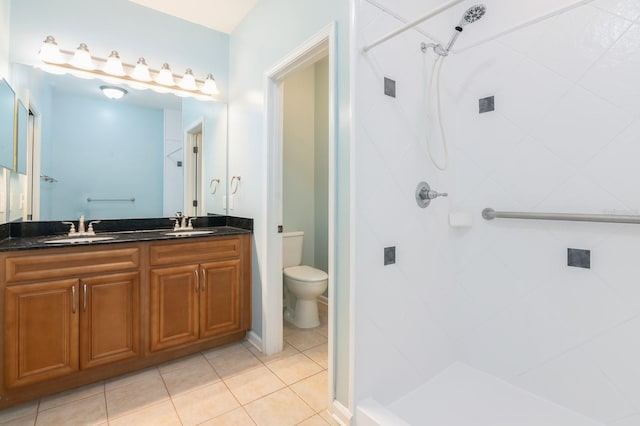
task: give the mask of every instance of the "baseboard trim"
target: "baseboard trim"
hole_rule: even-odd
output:
[[[318,302],[323,304],[327,306],[328,306],[328,297],[322,295],[317,298]]]
[[[333,400],[331,408],[331,412],[332,418],[342,426],[350,426],[352,420],[353,414],[344,406],[336,400]]]
[[[262,340],[260,336],[259,336],[252,330],[250,330],[247,334],[245,339],[257,349],[263,352]]]

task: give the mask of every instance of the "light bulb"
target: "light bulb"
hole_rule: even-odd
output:
[[[179,84],[180,87],[187,90],[196,90],[197,88],[195,78],[191,69],[187,67],[187,69]]]
[[[47,36],[42,45],[39,54],[40,59],[45,62],[51,63],[60,64],[64,63],[64,60],[60,52],[56,41],[53,36]]]
[[[140,57],[138,60],[133,72],[131,76],[135,79],[141,81],[147,82],[152,80],[149,71],[147,64],[144,58]]]
[[[103,70],[107,73],[112,75],[119,76],[123,76],[126,74],[123,68],[123,66],[119,56],[118,52],[114,50],[110,54],[108,58],[105,66]]]
[[[87,46],[85,43],[81,43],[77,49],[70,63],[72,65],[78,68],[86,70],[91,70],[95,69]]]
[[[163,85],[168,86],[174,86],[175,84],[170,68],[168,63],[164,63],[156,78],[156,82]]]
[[[202,89],[202,92],[209,95],[214,95],[219,93],[216,82],[212,75],[213,74],[208,74],[204,82],[204,85]]]

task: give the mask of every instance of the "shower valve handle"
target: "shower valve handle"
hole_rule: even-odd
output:
[[[448,193],[440,193],[431,189],[429,185],[425,182],[420,182],[416,189],[415,195],[416,201],[419,207],[424,208],[430,204],[431,200],[435,199],[439,197],[448,197]]]

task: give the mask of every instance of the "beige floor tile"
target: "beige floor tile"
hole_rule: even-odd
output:
[[[106,381],[105,386],[105,390],[108,391],[114,389],[118,387],[145,380],[155,378],[161,378],[157,367],[152,367],[147,369],[127,374],[110,379]]]
[[[299,329],[285,336],[284,340],[300,351],[304,351],[311,348],[322,344],[327,343],[327,338],[313,329],[305,330]]]
[[[216,350],[211,350],[204,353],[205,356],[218,375],[223,378],[230,377],[234,375],[240,374],[263,365],[249,350],[241,344],[237,344]]]
[[[319,413],[319,414],[327,423],[333,426],[340,426],[340,425],[331,415],[328,410],[324,410]]]
[[[326,343],[314,347],[303,352],[307,356],[326,370],[328,367],[328,344]]]
[[[34,426],[36,419],[36,414],[32,414],[27,416],[13,419],[6,422],[0,422],[0,425],[13,426]]]
[[[169,397],[168,393],[160,376],[149,375],[143,379],[139,380],[111,389],[106,389],[106,395],[108,414],[110,421],[122,416],[127,415],[151,405],[166,401]]]
[[[158,404],[155,404],[123,416],[109,422],[110,426],[166,426],[180,426],[181,424],[180,420],[172,403],[169,399]]]
[[[201,424],[200,426],[255,426],[255,423],[253,421],[243,408],[239,408],[232,411],[217,417],[213,419]]]
[[[61,426],[59,425],[71,426],[76,425],[80,426],[97,425],[107,422],[107,416],[104,395],[99,394],[64,405],[39,412],[37,417],[36,426],[44,425]]]
[[[329,424],[319,415],[314,415],[314,416],[298,424],[300,426],[326,426]]]
[[[325,371],[320,373],[292,385],[291,384],[291,389],[299,396],[316,412],[325,411],[328,407],[328,389],[327,372]]]
[[[288,385],[290,385],[315,374],[323,370],[323,368],[319,365],[303,354],[299,353],[290,357],[269,363],[268,368],[273,371],[276,375]]]
[[[163,379],[170,394],[173,398],[183,393],[193,391],[201,387],[213,384],[221,380],[207,361],[202,357],[204,364],[198,363],[193,363],[189,366],[162,374]]]
[[[252,352],[252,354],[255,356],[263,363],[268,363],[282,359],[299,353],[299,351],[292,346],[284,342],[282,351],[276,354],[268,356],[264,355],[261,351],[254,347],[248,349]]]
[[[34,417],[37,412],[38,406],[38,401],[34,401],[25,403],[12,407],[0,410],[0,424],[5,423],[9,421],[23,417],[34,415]]]
[[[223,380],[238,400],[243,405],[283,388],[285,385],[280,379],[267,368],[263,366],[262,367],[251,370],[243,374],[228,378]]]
[[[104,388],[105,390],[104,382],[98,382],[100,383],[91,384],[42,398],[39,407],[39,411],[42,411],[72,402],[99,394],[104,396]]]
[[[315,331],[326,338],[328,338],[328,324],[321,324]]]
[[[306,404],[292,391],[288,387],[279,391],[246,405],[245,408],[251,417],[258,426],[282,426],[295,425],[314,415],[312,409]]]
[[[173,401],[181,421],[186,426],[199,424],[233,410],[239,407],[238,402],[227,388],[224,383],[220,382],[215,384],[201,388],[193,392],[183,394],[179,397],[173,398]]]
[[[207,360],[201,352],[196,354],[176,359],[162,364],[157,367],[161,375],[162,374],[177,370],[195,365],[203,365],[208,364]]]

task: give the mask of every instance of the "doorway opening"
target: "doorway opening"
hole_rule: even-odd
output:
[[[267,97],[266,102],[266,111],[268,162],[268,176],[266,184],[267,198],[267,227],[266,280],[263,286],[263,324],[261,345],[264,353],[270,355],[279,352],[283,349],[284,336],[283,315],[283,233],[284,229],[295,231],[299,223],[286,223],[284,219],[293,217],[285,212],[285,198],[294,199],[292,210],[296,210],[295,204],[308,212],[310,207],[293,195],[289,179],[297,179],[290,176],[291,165],[296,164],[293,169],[312,169],[314,182],[313,189],[297,188],[298,193],[313,192],[313,211],[324,212],[326,219],[320,227],[323,231],[315,232],[316,223],[306,225],[312,234],[325,235],[324,252],[326,259],[323,265],[327,274],[328,288],[325,294],[326,308],[326,322],[323,328],[316,328],[316,335],[325,331],[328,398],[330,408],[335,399],[334,382],[334,307],[333,298],[335,286],[335,206],[336,182],[335,178],[336,162],[335,154],[337,111],[336,65],[335,24],[331,24],[286,56],[266,74]],[[299,72],[321,69],[324,65],[326,77],[325,144],[313,145],[314,157],[323,156],[326,164],[317,173],[308,156],[303,161],[307,166],[301,167],[288,157],[285,139],[287,109],[287,80]],[[315,181],[325,184],[324,201],[315,202]],[[293,135],[293,152],[305,144],[295,144],[297,136]],[[310,241],[307,245],[307,263],[311,261]],[[286,174],[288,183],[285,188],[284,179]],[[321,153],[316,156],[316,147]],[[311,188],[307,181],[307,188]]]
[[[204,201],[204,197],[202,185],[202,173],[203,125],[203,120],[190,126],[186,133],[185,144],[185,191],[184,214],[187,216],[197,216],[202,215]]]

